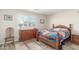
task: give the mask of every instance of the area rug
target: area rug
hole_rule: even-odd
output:
[[[25,41],[25,45],[28,46],[29,49],[34,50],[55,50],[53,48],[49,46],[42,42],[37,41],[33,39],[34,40],[31,40]]]
[[[26,46],[27,47],[31,50],[42,50],[42,48],[32,40],[29,40],[24,42]]]

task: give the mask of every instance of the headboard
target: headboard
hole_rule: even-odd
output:
[[[64,25],[59,25],[55,26],[53,23],[52,26],[54,28],[64,28],[70,30],[72,29],[72,24],[69,24],[69,27],[68,27]]]

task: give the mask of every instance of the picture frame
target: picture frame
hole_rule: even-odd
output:
[[[40,24],[44,24],[45,22],[45,20],[44,19],[40,19]]]
[[[11,15],[4,15],[4,20],[7,21],[12,21],[13,20],[13,16]]]

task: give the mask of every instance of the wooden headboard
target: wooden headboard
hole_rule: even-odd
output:
[[[68,27],[64,25],[59,25],[55,26],[53,23],[52,26],[54,28],[64,28],[70,30],[72,29],[72,24],[69,24],[69,27]]]

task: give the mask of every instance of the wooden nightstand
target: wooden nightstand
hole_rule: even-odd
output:
[[[75,44],[78,44],[79,46],[79,35],[72,35],[72,38],[71,42]]]

